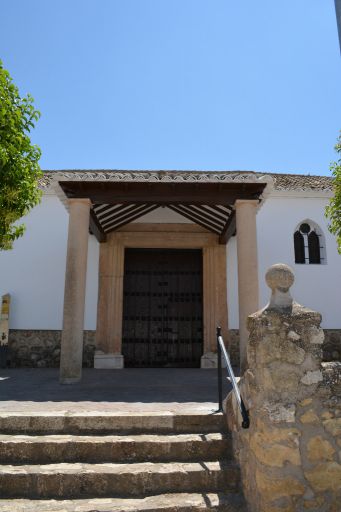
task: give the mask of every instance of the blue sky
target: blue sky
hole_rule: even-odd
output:
[[[31,138],[43,151],[41,166],[45,169],[85,168],[150,169],[231,169],[320,174],[329,174],[329,164],[336,156],[333,149],[341,124],[341,65],[333,0],[132,0],[0,0],[1,14],[0,57],[23,94],[30,91],[42,116]]]

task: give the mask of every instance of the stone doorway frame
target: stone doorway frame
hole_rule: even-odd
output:
[[[125,248],[201,249],[203,254],[203,341],[204,351],[201,361],[201,368],[207,368],[215,366],[216,353],[216,345],[215,330],[217,325],[221,325],[226,340],[228,332],[227,283],[226,274],[226,245],[219,244],[219,236],[208,232],[204,229],[194,224],[179,224],[134,223],[109,234],[106,242],[100,245],[99,270],[99,284],[97,318],[96,339],[95,368],[124,368],[122,350],[123,302],[124,256]]]

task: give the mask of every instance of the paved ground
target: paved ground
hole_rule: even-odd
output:
[[[217,410],[217,370],[161,368],[159,369],[140,369],[106,370],[83,369],[82,382],[71,385],[60,385],[58,379],[59,373],[58,369],[0,369],[0,413],[6,413],[21,412],[25,413],[36,412],[59,411],[64,413],[89,411],[116,412],[142,411],[147,412],[167,411],[174,412],[186,412],[203,411],[212,412]],[[224,397],[228,393],[229,386],[224,377]]]

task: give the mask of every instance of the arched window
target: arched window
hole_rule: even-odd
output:
[[[326,263],[325,250],[325,245],[323,233],[317,224],[309,220],[305,220],[297,226],[294,235],[295,264],[322,264]]]

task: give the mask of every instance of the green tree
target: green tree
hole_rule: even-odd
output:
[[[33,99],[29,94],[25,97],[21,97],[18,89],[13,83],[8,71],[4,69],[2,62],[0,60],[0,250],[12,249],[14,240],[23,235],[26,226],[16,223],[20,218],[27,214],[29,210],[40,202],[41,192],[38,188],[38,180],[42,175],[38,162],[41,155],[39,147],[31,144],[29,133],[41,115],[33,106]]]
[[[330,232],[336,236],[337,243],[338,247],[338,251],[341,255],[341,131],[335,148],[339,156],[338,160],[331,164],[331,169],[333,176],[333,183],[334,195],[331,199],[325,211],[326,215],[330,222],[328,226]]]

